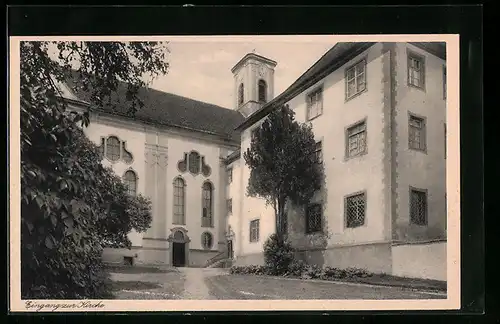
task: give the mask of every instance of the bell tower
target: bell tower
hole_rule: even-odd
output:
[[[274,98],[274,72],[277,62],[265,57],[256,54],[253,52],[245,55],[231,70],[234,76],[234,92],[235,96],[234,109],[240,112],[244,117],[248,117],[265,104]]]

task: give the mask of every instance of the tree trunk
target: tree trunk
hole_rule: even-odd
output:
[[[279,197],[277,205],[276,230],[277,238],[279,242],[283,241],[283,223],[282,225],[285,205],[285,199]]]

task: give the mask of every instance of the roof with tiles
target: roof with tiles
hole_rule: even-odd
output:
[[[227,140],[240,143],[240,132],[234,129],[243,122],[244,118],[239,112],[212,104],[157,90],[148,88],[141,88],[138,93],[138,97],[143,101],[144,106],[137,111],[133,117],[134,120],[141,121],[150,124],[175,127],[200,132],[217,136]],[[116,92],[112,94],[110,103],[99,109],[96,109],[97,112],[102,112],[117,116],[130,117],[127,113],[130,106],[126,99],[127,83],[120,83]],[[90,92],[83,89],[77,73],[73,73],[73,77],[66,82],[68,86],[72,91],[77,100],[83,103],[91,102]],[[75,98],[67,98],[74,100]]]

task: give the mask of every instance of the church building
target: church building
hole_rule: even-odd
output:
[[[377,43],[358,42],[336,44],[284,91],[274,96],[274,72],[279,62],[254,53],[247,54],[231,68],[234,79],[234,105],[226,108],[152,89],[140,89],[140,95],[145,104],[132,119],[124,113],[125,87],[114,96],[115,110],[104,108],[92,114],[90,126],[85,130],[88,137],[100,146],[105,162],[122,176],[131,194],[141,193],[152,200],[152,225],[146,233],[130,233],[133,249],[106,249],[103,256],[107,262],[161,264],[195,267],[213,266],[229,260],[236,265],[263,264],[263,243],[275,230],[274,212],[263,200],[246,196],[246,189],[250,172],[241,154],[249,147],[252,133],[274,108],[286,103],[295,111],[297,121],[311,123],[316,139],[316,151],[324,165],[326,179],[324,186],[307,206],[286,206],[286,230],[298,257],[309,263],[342,268],[355,267],[375,272],[404,276],[446,280],[446,49],[444,43]],[[88,106],[89,96],[70,80],[64,89],[71,106],[83,108]]]

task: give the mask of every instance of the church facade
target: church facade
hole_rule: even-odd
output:
[[[246,54],[231,70],[234,76],[234,107],[228,109],[154,90],[143,89],[145,105],[134,119],[106,109],[93,114],[90,126],[84,132],[100,146],[106,163],[122,176],[132,194],[140,193],[151,198],[153,218],[151,228],[145,233],[131,233],[132,250],[107,249],[103,258],[115,262],[154,263],[199,267],[206,266],[220,259],[232,259],[234,264],[263,264],[263,242],[275,231],[274,213],[263,201],[245,194],[250,172],[241,155],[249,146],[252,132],[274,107],[287,103],[295,112],[297,121],[311,123],[317,141],[316,152],[324,165],[326,184],[307,206],[286,206],[286,231],[299,256],[309,263],[343,268],[354,267],[390,274],[446,280],[446,48],[442,43],[338,43],[281,94],[274,95],[274,70],[278,62],[254,53]],[[85,96],[77,90],[68,93],[74,106],[86,106]]]

